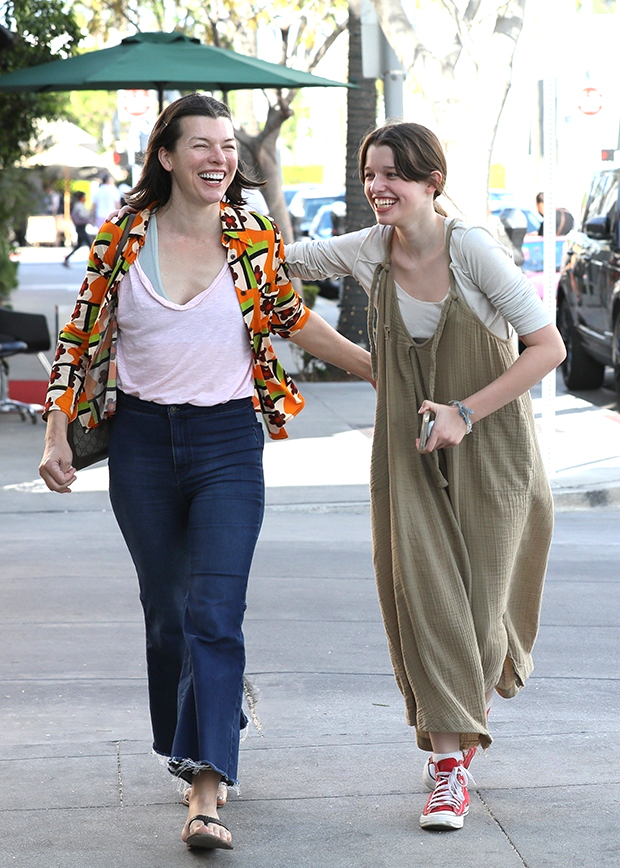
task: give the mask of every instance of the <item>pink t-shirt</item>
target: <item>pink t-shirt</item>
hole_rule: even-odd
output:
[[[119,285],[117,360],[118,387],[124,392],[144,400],[164,405],[190,403],[197,406],[211,406],[235,399],[253,396],[254,391],[252,354],[248,334],[241,311],[229,266],[225,264],[211,285],[184,305],[177,304],[157,294],[137,259]]]

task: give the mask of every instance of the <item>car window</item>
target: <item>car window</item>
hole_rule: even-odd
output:
[[[599,175],[594,178],[583,214],[582,231],[585,231],[585,227],[588,221],[594,216],[600,214],[600,207],[605,187],[606,175]]]
[[[321,197],[313,198],[309,197],[305,199],[305,218],[309,220],[313,218],[321,207],[325,205],[330,204],[337,199],[344,198],[344,196],[335,197],[333,196],[323,196]]]
[[[614,235],[617,233],[618,223],[618,173],[609,173],[609,182],[601,203],[601,214],[608,217],[610,233]]]
[[[615,177],[613,173],[607,172],[601,176],[600,192],[596,203],[596,210],[592,209],[591,217],[604,215],[606,212],[606,204],[610,191],[614,186],[614,181]]]

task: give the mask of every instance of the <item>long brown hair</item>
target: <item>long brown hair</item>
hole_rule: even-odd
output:
[[[154,203],[154,210],[163,206],[170,198],[172,186],[170,173],[164,169],[159,160],[159,149],[163,148],[170,152],[174,151],[182,133],[181,119],[185,117],[203,116],[213,118],[225,118],[232,121],[230,111],[225,104],[206,94],[192,93],[178,99],[166,107],[159,116],[150,135],[145,156],[145,161],[139,181],[126,198],[127,203],[133,208],[140,209]],[[255,180],[246,174],[244,169],[238,168],[236,173],[226,192],[226,199],[233,205],[241,206],[246,203],[242,193],[243,188],[257,188],[263,186],[263,182]]]
[[[434,199],[443,193],[447,174],[447,167],[445,155],[439,139],[431,130],[419,124],[402,122],[389,122],[370,133],[365,137],[360,148],[359,161],[360,180],[364,183],[364,174],[369,146],[388,146],[392,152],[396,170],[403,179],[414,181],[429,181],[435,185]],[[438,186],[431,177],[433,171],[441,172],[442,180]],[[447,216],[443,208],[434,200],[435,211],[443,216]]]

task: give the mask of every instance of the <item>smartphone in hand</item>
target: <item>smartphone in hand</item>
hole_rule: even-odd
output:
[[[428,410],[423,413],[420,437],[419,450],[425,450],[427,442],[432,430],[434,423],[434,419],[431,418],[431,411]]]

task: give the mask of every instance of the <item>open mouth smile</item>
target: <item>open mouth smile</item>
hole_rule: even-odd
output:
[[[204,180],[214,183],[221,183],[224,179],[226,175],[225,172],[219,171],[215,171],[213,172],[207,172],[199,173],[199,177]]]
[[[374,198],[373,202],[375,209],[385,209],[390,207],[396,204],[397,199],[378,198]]]

